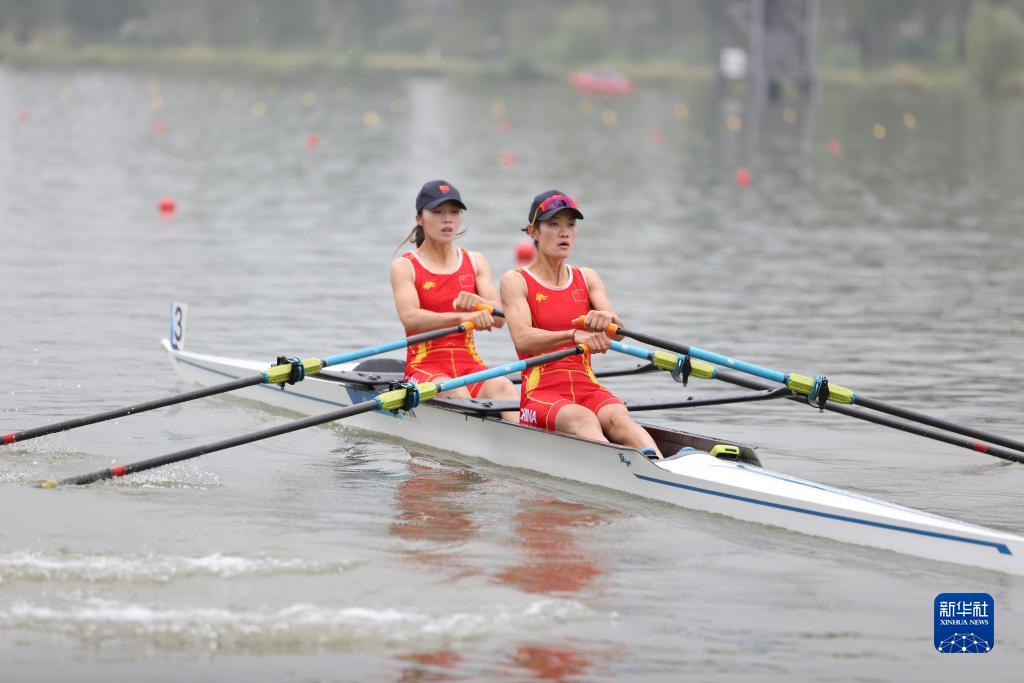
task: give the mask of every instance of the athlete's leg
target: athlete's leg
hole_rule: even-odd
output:
[[[507,377],[498,377],[485,381],[477,397],[484,399],[516,401],[517,409],[514,411],[501,412],[501,417],[508,421],[518,423],[520,414],[518,409],[518,405],[520,398],[520,392]]]
[[[660,456],[661,454],[654,440],[647,431],[630,417],[625,406],[620,403],[610,403],[600,408],[597,415],[601,427],[610,441],[640,449],[651,448]]]
[[[575,404],[569,404],[561,407],[555,416],[555,427],[557,431],[597,441],[607,441],[603,432],[598,416],[585,407]]]

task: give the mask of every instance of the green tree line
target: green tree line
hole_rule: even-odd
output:
[[[448,57],[555,63],[570,66],[600,61],[668,59],[694,64],[714,64],[716,15],[726,3],[717,0],[0,0],[0,38],[21,45],[51,42],[66,44],[111,43],[162,46],[193,45],[281,50],[291,49],[430,54]],[[820,0],[817,39],[819,62],[825,66],[858,68],[903,61],[949,65],[969,64],[989,82],[1024,68],[1023,0]],[[801,0],[765,0],[794,3]]]

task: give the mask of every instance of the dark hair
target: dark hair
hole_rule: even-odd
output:
[[[533,223],[531,223],[522,229],[523,232],[527,233],[528,238],[529,236],[528,231],[530,227],[536,227],[539,233],[540,221]],[[531,238],[533,242],[535,249],[539,250],[539,241],[535,238]]]

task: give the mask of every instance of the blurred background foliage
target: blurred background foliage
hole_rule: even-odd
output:
[[[280,52],[296,51],[340,55],[356,65],[369,55],[407,55],[404,64],[458,60],[480,67],[490,65],[521,74],[552,73],[583,66],[673,63],[697,66],[715,64],[715,0],[503,0],[59,0],[0,0],[0,59],[34,51],[78,49],[88,45]],[[818,59],[822,68],[861,70],[899,63],[926,69],[963,69],[986,90],[1022,90],[1024,62],[1024,0],[825,0],[819,4]]]

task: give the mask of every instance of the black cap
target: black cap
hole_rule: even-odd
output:
[[[448,201],[454,202],[464,210],[468,209],[463,201],[457,188],[446,180],[433,180],[424,184],[416,198],[416,208],[417,214],[424,209],[432,209]]]
[[[578,219],[583,219],[584,217],[578,206],[578,202],[570,196],[566,195],[558,190],[550,190],[535,196],[531,204],[528,220],[529,224],[534,224],[544,220],[547,220],[562,210],[568,210]],[[564,201],[556,201],[553,206],[549,207],[538,215],[538,211],[542,204],[548,199],[556,196],[563,198]]]

